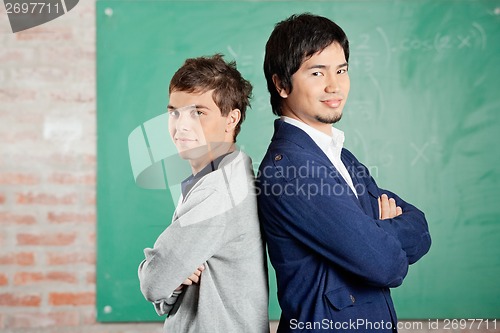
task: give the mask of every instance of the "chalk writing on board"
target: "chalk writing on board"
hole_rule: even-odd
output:
[[[459,50],[479,48],[480,49],[485,49],[487,45],[487,36],[483,27],[478,22],[474,22],[464,31],[455,31],[448,33],[438,31],[434,35],[427,37],[408,36],[403,38],[390,49],[394,52],[425,51],[433,51],[442,52],[448,50]]]
[[[373,51],[371,45],[371,35],[367,33],[362,33],[358,38],[353,41],[352,56],[349,63],[356,71],[371,72],[375,69],[375,64],[378,63],[376,59],[380,57],[380,53]]]

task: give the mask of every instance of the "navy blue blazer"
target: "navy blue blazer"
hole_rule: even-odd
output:
[[[259,214],[271,262],[276,272],[279,302],[282,312],[278,332],[323,332],[327,331],[386,332],[396,332],[397,319],[389,289],[401,285],[407,273],[409,264],[415,263],[429,250],[431,242],[425,217],[422,212],[393,193],[379,188],[365,167],[346,149],[342,149],[341,158],[351,176],[359,198],[354,193],[323,152],[304,131],[281,120],[276,120],[274,137],[260,166],[257,179]],[[384,193],[395,200],[402,209],[404,214],[391,219],[379,220],[379,210],[377,198]]]

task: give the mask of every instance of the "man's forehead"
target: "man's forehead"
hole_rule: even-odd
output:
[[[213,97],[213,89],[209,90],[202,91],[198,90],[192,91],[187,91],[175,90],[170,93],[169,100],[168,108],[183,109],[193,105],[197,108],[218,109],[217,105]]]

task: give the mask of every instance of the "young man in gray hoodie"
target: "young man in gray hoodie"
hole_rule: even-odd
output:
[[[138,266],[141,291],[147,300],[153,303],[158,315],[167,314],[163,332],[237,332],[256,333],[269,332],[268,311],[268,289],[265,250],[259,227],[252,164],[250,158],[236,147],[235,142],[245,115],[251,95],[252,87],[239,73],[234,62],[226,63],[220,54],[210,57],[188,59],[172,78],[169,89],[169,132],[181,158],[189,162],[193,174],[181,183],[182,193],[171,223],[158,238],[153,247],[144,249],[146,259]]]

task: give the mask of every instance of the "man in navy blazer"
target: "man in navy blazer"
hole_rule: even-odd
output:
[[[331,125],[340,120],[350,87],[348,72],[349,45],[346,35],[338,25],[326,18],[309,14],[293,16],[277,24],[266,45],[264,68],[273,112],[281,118],[276,120],[274,136],[258,171],[259,214],[267,244],[271,262],[275,269],[278,286],[278,297],[282,312],[278,332],[348,332],[397,332],[397,319],[389,289],[400,286],[410,266],[428,252],[431,242],[426,219],[422,212],[393,193],[379,188],[365,166],[359,162],[353,154],[343,147],[344,133]]]

